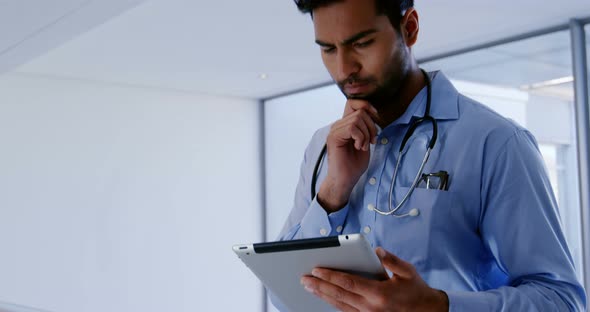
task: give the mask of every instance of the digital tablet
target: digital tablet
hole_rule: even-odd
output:
[[[314,268],[320,267],[343,271],[363,276],[367,278],[382,280],[388,278],[388,276],[375,252],[366,239],[361,233],[328,237],[253,244],[234,245],[232,249],[268,289],[292,312],[305,311],[331,311],[335,309],[303,288],[300,282],[302,276],[309,275]]]

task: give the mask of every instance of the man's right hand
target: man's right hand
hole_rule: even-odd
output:
[[[318,203],[329,213],[337,211],[345,206],[353,189],[360,177],[367,169],[370,157],[370,144],[376,143],[377,130],[376,123],[379,119],[377,110],[367,101],[361,100],[349,99],[346,104],[343,118],[333,124],[327,138],[327,152],[329,164],[327,176],[321,185],[318,195]]]

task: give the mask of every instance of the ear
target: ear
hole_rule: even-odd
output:
[[[418,39],[419,29],[419,17],[417,11],[413,8],[409,8],[406,12],[402,18],[400,25],[400,29],[403,36],[406,44],[408,47],[412,47],[416,43]]]

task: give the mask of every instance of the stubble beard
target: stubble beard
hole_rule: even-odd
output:
[[[338,86],[347,99],[352,99],[365,100],[368,102],[379,111],[383,110],[387,110],[389,105],[395,105],[400,90],[410,70],[409,62],[407,62],[407,58],[409,57],[404,49],[400,47],[399,53],[392,57],[385,71],[383,82],[379,84],[379,80],[372,76],[365,78],[351,77],[342,82],[338,82]],[[344,90],[345,85],[348,83],[355,83],[367,83],[375,85],[375,90],[370,93],[362,95],[348,95]]]

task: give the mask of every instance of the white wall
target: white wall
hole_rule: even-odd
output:
[[[57,312],[126,311],[261,311],[261,288],[255,278],[231,251],[232,244],[260,240],[260,153],[258,103],[253,101],[74,81],[46,79],[14,74],[0,77],[0,300]]]

